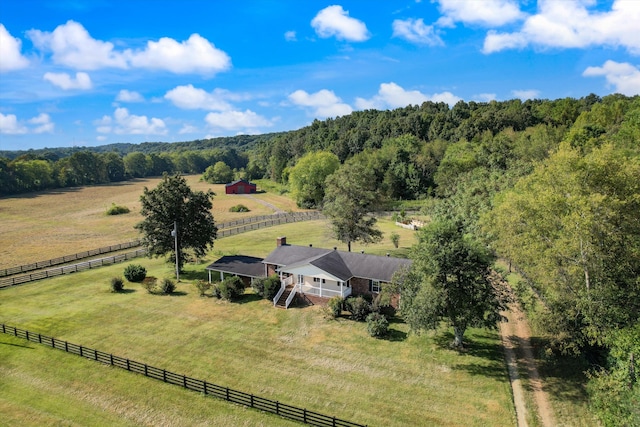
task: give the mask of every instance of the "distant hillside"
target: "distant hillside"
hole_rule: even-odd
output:
[[[25,150],[5,151],[0,151],[0,156],[12,160],[24,155],[51,160],[56,160],[70,156],[76,152],[87,151],[98,153],[116,152],[121,156],[134,152],[141,152],[145,154],[179,151],[196,151],[216,148],[227,149],[234,149],[240,152],[245,152],[250,150],[260,143],[268,140],[282,133],[270,133],[259,135],[243,135],[179,142],[146,142],[138,144],[128,143],[117,143],[91,147],[61,147]]]

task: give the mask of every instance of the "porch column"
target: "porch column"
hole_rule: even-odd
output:
[[[209,284],[213,283],[212,282],[211,270],[208,270],[208,274]]]
[[[342,281],[338,282],[340,283],[340,296],[343,297],[344,297],[343,292],[343,283]]]
[[[321,278],[320,283],[320,292],[319,290],[320,295],[318,296],[322,297],[323,296],[322,293],[322,284],[323,280]]]

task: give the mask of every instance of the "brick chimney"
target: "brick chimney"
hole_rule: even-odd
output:
[[[286,237],[284,236],[277,238],[277,247],[279,247],[287,244],[286,241]]]

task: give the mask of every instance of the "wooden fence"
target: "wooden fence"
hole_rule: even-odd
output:
[[[21,273],[37,270],[78,260],[121,250],[140,246],[140,239],[128,242],[100,248],[79,253],[60,257],[44,261],[41,261],[34,263],[0,270],[0,277],[4,277]]]
[[[194,391],[273,414],[292,420],[315,426],[326,427],[366,427],[366,426],[283,403],[240,391],[221,386],[202,380],[192,378],[142,363],[58,339],[3,324],[0,324],[0,329],[2,333],[25,339],[29,341],[39,343],[47,346],[119,368]]]
[[[301,213],[273,215],[258,217],[253,217],[247,218],[247,220],[256,219],[255,221],[248,221],[243,224],[241,220],[230,223],[225,223],[220,226],[218,232],[217,237],[220,238],[231,236],[245,232],[278,225],[303,221],[316,220],[325,218],[326,217],[319,212],[301,212]]]
[[[220,224],[217,237],[221,238],[235,235],[249,231],[289,223],[312,220],[325,219],[324,215],[316,211],[298,212],[250,217],[243,219]],[[72,273],[128,260],[146,254],[146,249],[140,249],[135,251],[104,258],[64,266],[58,268],[39,271],[25,275],[9,277],[3,277],[0,273],[0,289],[7,287],[56,276]],[[22,271],[32,271],[46,266],[59,264],[100,254],[132,247],[140,246],[141,240],[111,246],[45,261],[7,269],[0,271],[11,274]]]
[[[46,270],[36,272],[25,275],[1,278],[0,281],[0,288],[3,288],[29,282],[43,279],[90,269],[106,265],[109,265],[138,257],[146,254],[146,249],[138,249],[138,250],[121,254],[114,256],[97,259],[84,262]]]

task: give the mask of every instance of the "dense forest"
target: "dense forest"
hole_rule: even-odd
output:
[[[517,269],[525,280],[515,289],[537,328],[548,334],[547,349],[551,358],[572,358],[582,361],[589,377],[587,388],[594,409],[605,425],[640,425],[640,385],[637,381],[637,361],[640,355],[640,96],[611,95],[601,98],[593,94],[580,99],[536,100],[480,103],[459,101],[455,106],[431,102],[388,111],[367,110],[324,121],[315,121],[309,126],[285,133],[171,144],[121,145],[67,152],[60,150],[6,153],[0,159],[0,194],[6,195],[51,188],[118,181],[134,177],[154,176],[166,172],[201,173],[220,161],[235,171],[237,178],[267,178],[288,185],[299,206],[322,208],[325,179],[356,169],[367,172],[380,207],[403,200],[421,200],[425,214],[450,220]]]

